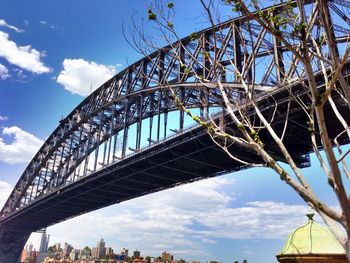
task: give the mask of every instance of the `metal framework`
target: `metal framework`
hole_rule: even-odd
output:
[[[252,22],[246,17],[239,17],[182,39],[156,51],[133,64],[110,79],[89,96],[64,119],[59,124],[26,168],[0,213],[0,224],[8,226],[13,231],[27,233],[76,215],[131,198],[206,177],[214,176],[234,170],[239,170],[247,167],[230,160],[210,142],[202,128],[197,126],[185,129],[187,121],[184,112],[179,111],[169,90],[170,86],[175,91],[178,98],[188,108],[197,108],[199,113],[204,117],[214,113],[222,104],[219,93],[214,84],[207,92],[203,92],[203,85],[191,74],[186,71],[186,67],[192,68],[200,75],[211,80],[221,80],[237,99],[243,99],[244,93],[239,81],[225,73],[232,71],[232,63],[243,72],[242,78],[250,82],[254,78],[257,85],[256,92],[261,94],[260,99],[268,111],[271,91],[282,106],[285,101],[286,87],[293,85],[299,87],[299,83],[286,83],[285,87],[275,85],[282,82],[285,76],[291,79],[304,72],[299,72],[294,59],[284,46],[265,30]],[[342,23],[334,27],[334,36],[339,45],[347,40],[350,33],[350,20],[342,10],[342,6],[348,6],[348,1],[332,0],[329,4],[332,17],[336,16]],[[295,130],[306,130],[295,121],[291,126],[290,145],[297,144],[299,148],[295,150],[296,157],[300,155],[300,166],[307,164],[307,160],[301,156],[311,150],[310,144],[295,135]],[[310,2],[309,25],[315,35],[323,31],[318,21],[319,11]],[[253,159],[259,163],[259,158],[245,149],[234,149],[241,153],[242,158]],[[226,70],[219,70],[211,65],[208,56],[219,62]],[[45,220],[38,219],[52,206],[51,214],[45,214]],[[69,212],[66,204],[70,204],[77,209]],[[212,157],[213,151],[217,151],[217,158]],[[27,218],[30,222],[24,227]],[[277,12],[282,5],[276,6]]]

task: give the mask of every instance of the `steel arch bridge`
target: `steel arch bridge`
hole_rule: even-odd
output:
[[[214,84],[205,90],[199,80],[186,71],[186,65],[205,78],[222,82],[237,99],[244,100],[244,91],[239,81],[225,73],[232,70],[232,63],[243,72],[242,78],[249,82],[255,79],[259,102],[269,112],[272,99],[278,103],[280,112],[274,123],[275,129],[283,129],[283,114],[289,99],[288,90],[292,89],[297,95],[308,97],[301,82],[293,82],[280,87],[276,83],[282,83],[284,78],[292,79],[299,73],[295,64],[283,64],[285,57],[290,56],[286,48],[264,29],[243,16],[196,33],[158,50],[138,61],[114,76],[89,96],[64,119],[46,141],[24,171],[0,213],[0,262],[16,262],[20,252],[31,232],[81,214],[103,207],[143,195],[193,181],[247,168],[247,166],[234,161],[215,145],[202,127],[195,125],[185,128],[187,121],[185,113],[179,110],[170,91],[171,87],[181,102],[188,108],[196,110],[204,118],[213,114],[218,121],[222,121],[227,117],[216,110],[222,106],[218,90]],[[294,105],[286,136],[286,144],[301,167],[308,165],[308,154],[312,149],[311,143],[305,139],[308,128],[300,124],[307,121],[301,109]],[[330,16],[338,21],[332,30],[340,50],[350,34],[350,20],[342,8],[350,8],[349,1],[333,0],[329,3]],[[319,10],[310,0],[308,18],[312,33],[322,32],[322,26],[318,22]],[[261,164],[261,159],[251,150],[234,146],[230,149],[245,160]],[[336,119],[330,118],[333,124],[328,132],[334,137],[342,130]],[[208,56],[217,60],[226,69],[218,71],[210,64]],[[348,122],[350,117],[348,108],[339,102],[339,107]],[[268,147],[278,160],[284,161],[272,143]],[[349,75],[348,65],[343,73]],[[261,134],[268,141],[268,134]],[[278,11],[284,4],[275,7]],[[213,49],[214,41],[217,48]]]

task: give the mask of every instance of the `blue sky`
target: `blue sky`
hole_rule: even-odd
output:
[[[68,114],[91,90],[96,88],[110,77],[140,57],[126,42],[122,33],[122,26],[131,27],[131,16],[136,12],[136,19],[141,23],[140,17],[147,14],[147,4],[142,0],[132,1],[118,0],[87,1],[45,0],[26,1],[0,0],[0,207],[33,155],[58,124],[60,119]],[[276,262],[275,255],[282,247],[287,234],[305,221],[306,207],[299,197],[268,169],[261,168],[247,170],[153,194],[93,212],[50,227],[51,242],[69,242],[75,247],[94,246],[99,238],[104,238],[108,246],[114,247],[117,252],[124,247],[141,250],[142,255],[159,256],[164,249],[174,254],[176,258],[195,259],[203,261],[215,259],[230,263],[235,259],[258,263]],[[177,12],[177,18],[174,24],[182,36],[199,29],[203,28],[205,19],[195,1],[174,1]],[[315,161],[313,167],[303,170],[322,198],[332,205],[336,205],[334,197],[326,183],[326,179],[319,179],[320,172]],[[33,234],[30,240],[38,247],[39,234]],[[146,22],[145,26],[151,30],[152,25]]]

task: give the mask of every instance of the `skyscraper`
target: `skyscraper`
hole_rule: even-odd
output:
[[[49,238],[50,236],[46,234],[46,229],[44,229],[44,230],[41,237],[40,246],[39,252],[42,253],[47,253],[48,248]]]
[[[46,229],[44,229],[41,238],[39,252],[38,254],[37,261],[39,263],[43,262],[46,257],[47,257],[48,253],[48,249],[49,237],[51,236],[46,234]]]
[[[102,240],[98,241],[96,249],[96,258],[100,258],[105,256],[105,243],[103,238],[100,239]]]

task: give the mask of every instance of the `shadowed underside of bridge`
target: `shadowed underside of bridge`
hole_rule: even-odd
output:
[[[233,100],[239,100],[244,104],[244,90],[237,77],[228,75],[232,63],[243,72],[242,77],[249,84],[252,80],[254,71],[256,98],[264,116],[274,116],[273,127],[280,134],[284,131],[287,107],[290,111],[284,142],[299,167],[309,166],[308,154],[313,150],[307,126],[307,116],[293,97],[308,104],[310,97],[304,86],[307,80],[280,85],[275,83],[283,83],[282,76],[291,79],[304,74],[292,63],[281,65],[290,55],[285,47],[260,27],[243,16],[219,25],[214,29],[208,29],[158,50],[120,72],[88,97],[61,122],[27,167],[0,213],[0,262],[15,263],[30,233],[70,218],[96,209],[189,182],[247,168],[250,166],[232,160],[222,149],[218,148],[204,129],[195,125],[185,128],[188,121],[184,112],[179,110],[169,90],[170,86],[183,105],[205,118],[211,115],[219,125],[225,124],[227,129],[236,134],[241,133],[224,113],[215,113],[223,104],[219,90],[215,83],[220,82],[229,90]],[[350,7],[346,1],[333,0],[329,2],[331,16],[343,21],[334,28],[334,37],[340,47],[347,40],[346,35],[350,34],[348,19],[339,6]],[[264,164],[252,150],[233,145],[229,148],[232,153],[248,163]],[[266,131],[262,130],[259,135],[269,153],[281,162],[285,161],[278,149]],[[330,109],[326,106],[327,123],[330,137],[335,138],[343,129]],[[308,15],[312,32],[322,32],[322,27],[317,21],[320,12],[310,0]],[[334,94],[338,109],[346,121],[350,121],[349,108],[340,97]],[[193,74],[188,73],[182,65],[186,65],[205,78],[213,81],[205,87]],[[218,71],[211,67],[209,57],[217,59],[227,69]],[[249,105],[245,109],[253,124],[258,119]],[[320,74],[316,79],[321,89],[324,85],[324,80]],[[345,76],[349,76],[349,65],[342,71]],[[348,142],[340,137],[340,143]],[[278,5],[275,12],[284,6]],[[316,137],[319,143],[319,137],[316,130]]]

